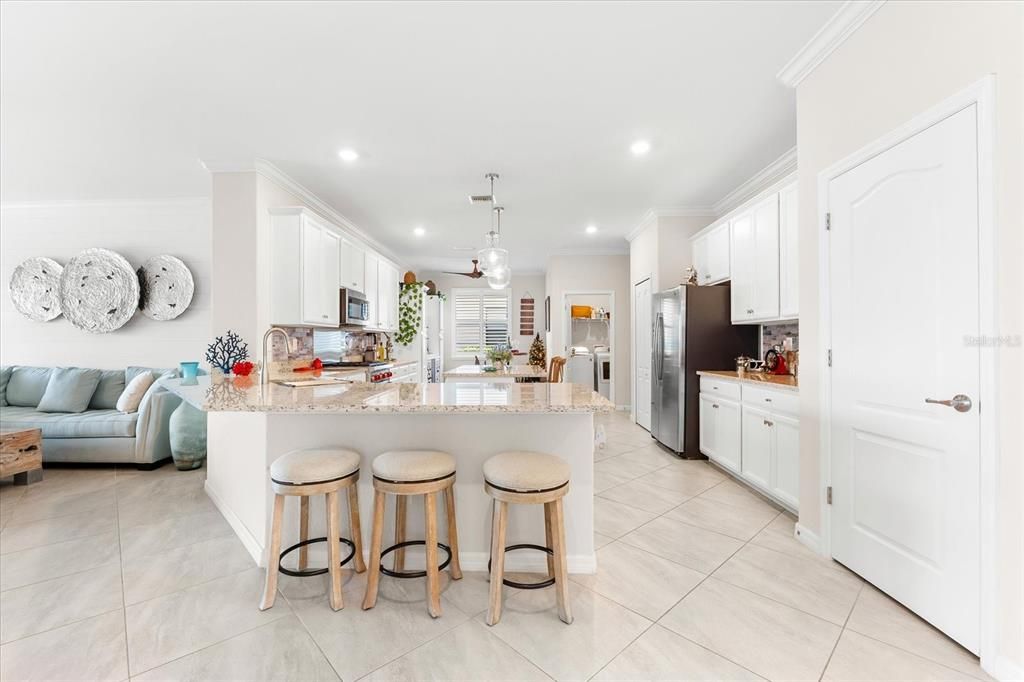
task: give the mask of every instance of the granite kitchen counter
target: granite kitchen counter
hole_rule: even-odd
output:
[[[735,371],[697,371],[698,376],[706,376],[711,378],[735,381],[743,383],[752,384],[795,391],[799,391],[798,378],[790,375],[776,375],[758,372],[747,372],[739,373]]]

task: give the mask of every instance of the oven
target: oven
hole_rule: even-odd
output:
[[[340,324],[343,326],[367,326],[370,321],[370,304],[367,298],[362,294],[351,289],[341,288],[340,293]]]

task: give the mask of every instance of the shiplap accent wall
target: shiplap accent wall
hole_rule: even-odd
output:
[[[0,362],[4,365],[79,366],[118,369],[130,365],[170,367],[183,360],[203,361],[204,349],[210,338],[211,209],[208,198],[140,202],[65,202],[0,205],[0,280],[3,290],[0,306]],[[136,268],[152,255],[169,254],[179,257],[190,267],[196,284],[191,307],[173,321],[157,322],[137,313],[123,328],[108,334],[90,334],[74,327],[62,316],[46,324],[29,320],[15,310],[8,291],[13,268],[30,256],[49,256],[63,265],[74,255],[89,247],[104,247],[120,253]]]

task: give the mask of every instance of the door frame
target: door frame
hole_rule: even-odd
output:
[[[630,411],[631,421],[635,424],[637,423],[636,414],[636,383],[638,378],[637,365],[636,322],[637,318],[635,309],[636,287],[648,280],[651,284],[652,297],[655,292],[653,273],[647,273],[631,284],[630,295],[630,309],[631,313],[630,324],[630,357],[631,369],[630,394],[631,404]]]
[[[609,387],[609,399],[615,405],[616,391],[615,376],[618,364],[615,359],[617,348],[614,329],[616,324],[615,295],[615,290],[603,290],[594,289],[590,290],[570,290],[562,292],[562,308],[564,312],[564,319],[562,331],[565,349],[569,347],[571,339],[571,317],[568,300],[570,296],[581,295],[608,295],[610,307],[609,334],[609,345],[611,349],[612,369]],[[568,352],[566,357],[568,361]]]
[[[822,383],[819,399],[820,421],[819,432],[820,552],[831,559],[831,508],[824,493],[831,482],[832,381],[827,349],[832,347],[830,265],[830,234],[827,230],[825,217],[829,210],[829,183],[837,177],[973,104],[977,107],[979,286],[979,333],[982,339],[999,339],[998,322],[999,292],[996,279],[997,250],[994,211],[993,153],[995,141],[995,75],[988,75],[819,173],[817,179],[818,218],[820,234],[818,259],[819,271],[819,314],[822,351],[817,361]],[[980,436],[980,511],[980,656],[984,668],[990,669],[996,658],[996,561],[997,555],[996,512],[999,452],[998,431],[1000,407],[998,397],[999,348],[997,343],[980,343],[980,381],[978,401]]]

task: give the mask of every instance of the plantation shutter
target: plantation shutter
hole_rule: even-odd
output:
[[[510,297],[507,291],[502,292],[485,289],[455,289],[453,292],[454,328],[453,351],[455,355],[483,355],[487,349],[508,342],[510,326]]]

